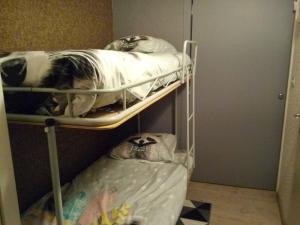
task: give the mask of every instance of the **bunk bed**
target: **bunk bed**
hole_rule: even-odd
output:
[[[45,131],[47,135],[52,184],[53,188],[54,207],[56,220],[58,225],[67,224],[64,215],[64,210],[62,193],[65,193],[66,186],[61,189],[55,130],[56,126],[78,129],[107,130],[116,128],[135,116],[138,115],[138,130],[140,133],[140,120],[139,113],[174,91],[176,92],[174,96],[175,110],[175,135],[178,134],[178,116],[177,89],[181,86],[186,86],[186,111],[184,118],[186,125],[185,129],[186,133],[186,143],[184,152],[178,153],[178,158],[184,158],[176,163],[148,163],[144,161],[135,160],[131,159],[127,160],[114,160],[105,158],[97,162],[73,181],[79,183],[84,179],[88,184],[87,177],[93,174],[97,177],[99,183],[100,177],[94,174],[107,164],[113,164],[113,168],[135,167],[136,176],[141,178],[144,177],[136,171],[151,171],[154,176],[153,180],[161,173],[170,177],[165,180],[167,188],[158,195],[154,196],[156,200],[156,206],[158,207],[163,203],[160,201],[167,201],[171,198],[162,198],[162,194],[172,189],[174,193],[178,194],[179,202],[183,201],[182,196],[185,197],[186,189],[190,177],[195,164],[194,158],[195,150],[195,80],[197,57],[197,44],[195,41],[185,40],[183,47],[183,54],[181,67],[168,73],[158,75],[145,79],[123,85],[117,88],[85,90],[79,89],[68,89],[64,90],[52,88],[32,87],[18,87],[4,86],[4,92],[8,93],[12,92],[17,93],[42,93],[61,94],[65,95],[69,106],[68,115],[59,116],[39,115],[31,115],[12,113],[8,113],[7,116],[9,123],[27,124],[45,126]],[[112,93],[121,93],[122,103],[111,106],[110,110],[98,111],[89,113],[83,117],[77,116],[72,112],[72,99],[76,94],[85,95],[111,94]],[[137,87],[147,84],[152,87],[158,83],[163,83],[160,88],[154,91],[149,91],[145,97],[129,102],[127,96],[131,89]],[[176,217],[180,214],[181,207],[180,205],[170,220],[166,220],[161,224],[176,224]],[[158,221],[164,221],[163,217],[153,218],[156,213],[161,209],[154,209],[149,215],[155,222],[146,224],[157,224]],[[142,185],[139,188],[145,189],[145,193],[137,198],[140,201],[147,197],[149,189]],[[163,180],[159,179],[161,181],[150,187],[156,189],[165,186]],[[177,78],[171,82],[163,82],[162,80],[172,75]],[[148,183],[147,177],[141,182]],[[136,193],[141,189],[134,189]],[[90,187],[87,183],[84,188]],[[183,179],[178,180],[178,175]],[[177,173],[175,177],[170,175]],[[48,197],[41,201],[47,201]],[[182,185],[182,180],[186,185]],[[148,214],[150,210],[146,210]],[[191,58],[187,55],[192,55]]]

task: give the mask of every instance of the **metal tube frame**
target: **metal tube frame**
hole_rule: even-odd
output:
[[[56,123],[57,122],[53,119],[47,119],[45,122],[46,125],[45,130],[46,135],[47,133],[48,146],[49,156],[51,175],[52,184],[53,192],[55,207],[55,212],[57,223],[57,225],[64,225],[63,209],[62,198],[60,179],[59,167],[58,158],[55,129]]]
[[[177,142],[178,140],[178,89],[175,90],[174,103],[174,125],[175,123],[174,131],[174,135],[176,136]]]
[[[144,84],[159,80],[166,77],[172,75],[176,75],[178,78],[178,72],[182,71],[182,67],[179,68],[169,73],[163,74],[149,78],[136,82],[130,84],[122,85],[121,86],[117,88],[108,89],[94,89],[90,90],[76,89],[71,89],[61,90],[53,88],[32,87],[14,87],[4,86],[3,89],[6,92],[32,92],[45,93],[70,94],[85,94],[89,95],[93,94],[110,93],[122,92],[124,90],[128,90],[128,89],[143,85]]]
[[[190,177],[193,169],[194,169],[195,165],[195,84],[196,66],[197,60],[198,46],[197,42],[193,41],[186,40],[184,43],[183,50],[184,53],[183,60],[182,74],[183,74],[182,78],[182,82],[183,84],[185,80],[186,86],[186,119],[185,117],[186,125],[186,157],[187,173],[188,177]],[[191,74],[187,73],[186,60],[187,49],[188,45],[191,46],[191,52],[193,52],[192,49],[194,46],[194,55],[192,59],[193,65]],[[193,160],[192,165],[190,165],[190,158],[191,156]],[[192,134],[190,134],[190,130],[191,126],[192,126],[192,131],[191,129]],[[190,109],[190,103],[192,107]],[[189,182],[189,179],[187,179],[187,182]],[[190,127],[190,123],[192,123],[192,124]],[[189,137],[192,136],[192,138]]]

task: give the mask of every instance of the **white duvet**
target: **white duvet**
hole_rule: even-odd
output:
[[[122,160],[117,160],[103,157],[78,176],[64,191],[64,208],[65,224],[72,225],[74,224],[87,225],[101,224],[100,213],[97,209],[98,200],[103,200],[102,196],[103,192],[107,192],[114,196],[112,203],[108,208],[108,212],[116,208],[128,207],[128,214],[125,216],[123,224],[129,224],[134,221],[142,225],[175,225],[176,223],[186,196],[187,175],[186,168],[180,164],[170,163],[160,163],[148,162],[134,159]],[[56,225],[53,208],[53,199],[51,199],[51,195],[47,195],[39,202],[31,208],[22,216],[22,225]],[[92,221],[99,221],[96,223],[89,223]]]
[[[147,54],[139,52],[125,52],[109,50],[69,50],[71,51],[47,52],[42,51],[26,52],[15,52],[8,56],[0,59],[0,72],[4,80],[4,84],[9,86],[17,82],[21,78],[20,82],[17,86],[45,87],[45,80],[57,79],[56,82],[60,83],[59,78],[68,77],[64,74],[56,74],[60,72],[55,70],[57,61],[61,61],[65,60],[67,64],[60,63],[59,68],[62,71],[68,71],[68,67],[72,62],[76,68],[85,67],[81,59],[84,58],[86,63],[92,68],[91,74],[82,74],[78,77],[74,75],[70,72],[68,79],[65,80],[66,84],[59,84],[64,87],[49,86],[56,88],[68,88],[88,90],[103,89],[116,89],[120,88],[124,85],[130,85],[140,81],[144,81],[151,78],[170,73],[170,75],[156,81],[152,81],[126,90],[126,98],[127,104],[137,99],[142,100],[149,95],[150,91],[154,91],[163,86],[180,78],[182,71],[175,73],[171,73],[182,68],[183,53],[155,53]],[[94,94],[75,94],[72,99],[72,104],[68,105],[65,96],[55,95],[55,102],[57,102],[59,107],[53,107],[48,114],[63,114],[70,117],[71,111],[75,117],[84,115],[92,110],[118,102],[123,102],[123,91],[104,93]],[[191,63],[190,59],[187,55],[187,66]],[[48,105],[45,102],[41,107]],[[57,75],[56,79],[53,75]]]
[[[119,88],[123,85],[130,84],[148,79],[160,75],[170,73],[181,67],[183,54],[179,53],[174,54],[170,53],[159,53],[147,54],[136,52],[123,52],[107,50],[89,50],[89,54],[93,54],[93,58],[81,51],[77,52],[75,51],[63,52],[64,56],[77,54],[86,56],[99,74],[98,76],[94,76],[93,80],[87,79],[74,79],[73,88],[84,89],[114,89]],[[92,110],[124,100],[123,98],[122,91],[119,92],[103,93],[96,95],[84,95],[76,94],[73,103],[73,107],[72,109],[74,116],[82,115]],[[144,99],[150,92],[178,79],[179,73],[174,73],[155,82],[151,82],[129,89],[127,93],[127,101],[131,102],[136,99]],[[65,115],[69,116],[69,106],[67,106],[65,110]],[[190,61],[187,56],[187,62],[189,65]]]
[[[13,86],[50,87],[58,89],[69,89],[69,88],[89,90],[102,89],[115,89],[119,88],[123,85],[128,85],[151,78],[178,70],[182,67],[183,54],[177,52],[174,46],[163,40],[143,35],[125,37],[115,41],[106,47],[108,50],[99,50],[95,49],[85,50],[70,50],[49,52],[43,51],[12,52],[0,58],[0,72],[5,86]],[[13,96],[10,101],[14,104],[9,104],[8,112],[28,114],[35,113],[45,115],[61,115],[70,116],[71,112],[75,116],[83,116],[92,110],[108,105],[124,101],[122,91],[105,93],[89,95],[85,94],[75,94],[71,100],[73,104],[68,104],[65,96],[57,95],[44,97],[38,93],[31,97],[32,106],[28,109],[22,106],[24,96]],[[126,100],[129,103],[137,99],[143,100],[150,92],[178,79],[181,75],[181,71],[178,73],[174,73],[155,82],[154,81],[129,89],[126,94]],[[186,66],[191,64],[190,58],[186,55]]]

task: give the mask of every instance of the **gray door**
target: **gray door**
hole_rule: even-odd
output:
[[[279,93],[285,93],[288,73],[292,34],[293,16],[293,0],[194,0],[193,11],[193,39],[199,42],[199,60],[197,76],[197,121],[196,125],[197,137],[196,169],[192,178],[197,181],[274,190],[276,182],[285,101],[278,98]]]

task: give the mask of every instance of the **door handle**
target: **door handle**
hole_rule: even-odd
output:
[[[300,117],[300,113],[296,113],[295,115],[294,113],[294,117],[297,119],[299,119]]]
[[[279,93],[278,98],[280,100],[284,100],[285,96],[285,94],[283,93]]]

